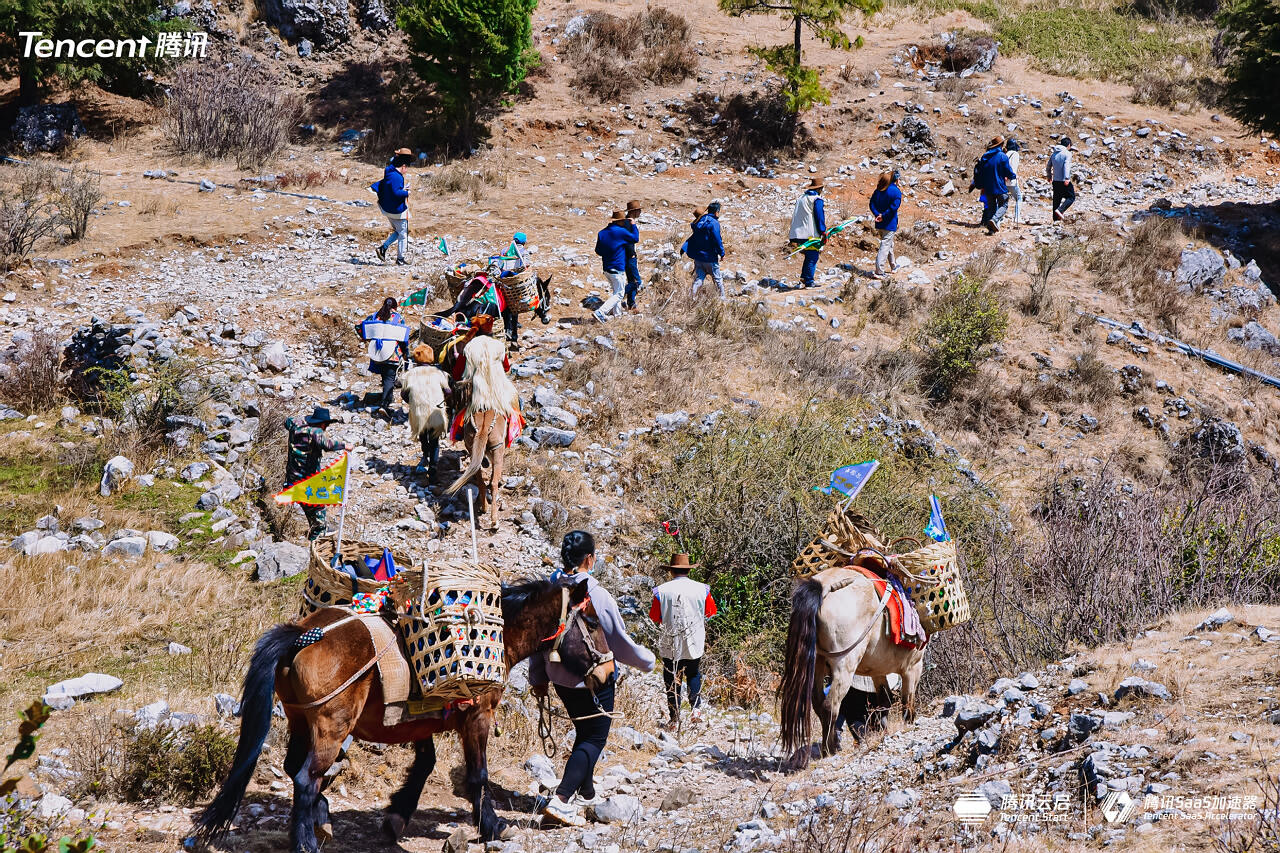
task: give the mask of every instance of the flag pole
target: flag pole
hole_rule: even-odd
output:
[[[478,565],[477,536],[474,509],[474,495],[472,490],[468,488],[467,493],[471,532],[473,565]]]
[[[343,532],[345,517],[345,509],[347,501],[347,485],[349,476],[350,464],[350,452],[343,453],[347,458],[347,463],[344,469],[343,492],[340,510],[339,524],[335,549],[335,554],[341,560],[341,547],[343,536]]]

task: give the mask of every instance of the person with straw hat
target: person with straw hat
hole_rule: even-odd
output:
[[[637,248],[639,235],[638,221],[642,213],[641,201],[633,200],[627,202],[625,211],[628,223],[631,227],[637,239],[637,244],[627,246],[626,253],[626,270],[627,284],[625,294],[625,306],[628,311],[636,311],[636,298],[642,285],[642,281],[638,268]]]
[[[634,246],[638,239],[638,231],[623,210],[615,210],[605,228],[598,232],[595,253],[601,257],[603,272],[612,289],[612,295],[593,313],[597,320],[603,322],[612,316],[620,316],[627,283],[626,272],[626,252],[628,248]]]
[[[1007,182],[1016,178],[1004,148],[1005,140],[1003,136],[998,135],[989,142],[986,150],[975,167],[974,184],[981,189],[985,199],[982,222],[990,235],[999,232],[999,224],[1007,210],[1010,194]]]
[[[393,242],[397,244],[397,265],[406,265],[405,253],[407,248],[409,212],[407,206],[409,190],[405,182],[405,169],[413,160],[412,151],[406,147],[395,150],[391,161],[385,169],[383,178],[369,187],[377,195],[379,208],[392,227],[391,235],[375,250],[379,260],[385,263],[387,250]]]
[[[693,722],[701,721],[701,683],[700,664],[705,651],[705,632],[706,620],[716,615],[717,607],[709,586],[691,579],[688,574],[699,566],[691,561],[688,553],[675,553],[665,567],[672,576],[671,580],[655,588],[649,616],[660,627],[659,648],[669,709],[669,728],[678,727],[680,706],[680,677],[685,680]]]
[[[691,234],[681,247],[681,253],[687,255],[694,263],[694,275],[692,287],[692,296],[696,297],[699,290],[708,275],[712,277],[718,291],[719,298],[723,300],[726,296],[720,263],[725,254],[718,214],[721,208],[720,203],[713,201],[700,213],[691,226]]]
[[[808,248],[803,251],[803,261],[800,280],[802,287],[809,288],[816,286],[814,281],[821,248],[821,240],[825,239],[826,233],[824,204],[821,195],[824,185],[823,178],[813,178],[803,194],[797,201],[794,208],[789,233],[790,242],[797,245],[814,244],[814,248]]]

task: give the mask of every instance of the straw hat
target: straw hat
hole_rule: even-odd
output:
[[[669,563],[664,566],[667,570],[680,573],[686,573],[693,569],[699,568],[699,564],[691,562],[689,554],[681,552],[673,554]]]

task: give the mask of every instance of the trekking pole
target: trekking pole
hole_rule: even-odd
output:
[[[467,493],[471,532],[473,565],[478,565],[477,537],[474,510],[474,496],[472,490],[468,488]]]

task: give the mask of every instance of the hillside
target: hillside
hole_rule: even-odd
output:
[[[178,154],[155,106],[75,85],[51,96],[76,105],[92,132],[56,154],[19,152],[0,171],[6,199],[91,173],[101,189],[82,240],[49,235],[0,282],[0,528],[4,538],[0,707],[8,721],[54,683],[93,672],[120,679],[118,688],[55,713],[20,792],[42,821],[91,827],[107,850],[175,850],[206,796],[136,772],[172,749],[137,732],[196,730],[223,749],[251,646],[263,629],[296,613],[306,535],[300,513],[271,503],[284,469],[284,418],[329,406],[333,437],[355,445],[345,536],[394,547],[419,562],[471,555],[466,499],[440,496],[466,454],[448,447],[434,485],[413,470],[420,455],[404,421],[373,418],[364,395],[378,391],[353,328],[387,297],[431,287],[428,305],[405,310],[410,322],[448,306],[442,274],[454,261],[498,253],[523,230],[538,274],[551,277],[552,324],[526,316],[511,366],[530,428],[506,457],[498,532],[479,536],[479,555],[514,578],[558,563],[560,536],[582,526],[601,541],[601,578],[647,645],[657,636],[642,617],[670,543],[659,522],[676,520],[723,605],[706,670],[715,707],[704,724],[665,734],[659,675],[625,679],[610,747],[596,772],[615,814],[584,831],[528,828],[539,782],[554,781],[565,753],[543,765],[534,702],[520,683],[509,689],[489,756],[500,812],[523,822],[499,850],[926,849],[1271,849],[1276,829],[1245,806],[1225,825],[1213,806],[1147,803],[1144,797],[1242,796],[1275,810],[1280,556],[1280,395],[1280,316],[1280,147],[1185,94],[1194,75],[1212,75],[1206,24],[1127,23],[1114,9],[1066,10],[1056,25],[1092,27],[1120,41],[1072,56],[1049,54],[1032,27],[1042,9],[1018,4],[898,4],[848,27],[866,46],[843,52],[806,39],[805,55],[833,96],[804,115],[807,145],[733,158],[776,84],[745,48],[790,37],[780,18],[727,18],[708,0],[672,7],[690,26],[680,46],[693,74],[676,82],[635,79],[603,103],[588,91],[627,63],[591,73],[573,39],[587,13],[640,14],[643,3],[547,1],[532,17],[541,66],[488,123],[492,136],[473,157],[448,160],[434,147],[407,171],[412,215],[409,265],[380,264],[373,251],[388,229],[369,192],[388,150],[424,144],[415,119],[431,100],[407,74],[402,34],[353,28],[345,44],[306,51],[242,9],[207,3],[215,62],[235,60],[306,103],[306,130],[260,170]],[[890,536],[919,536],[935,493],[958,540],[975,622],[930,641],[922,715],[791,774],[783,771],[774,694],[785,641],[789,562],[830,507],[813,489],[837,465],[875,456],[884,463],[857,505]],[[338,850],[373,845],[384,804],[410,762],[409,749],[358,744],[330,793]],[[611,211],[640,200],[640,311],[600,323],[583,302],[609,293],[592,246]],[[460,787],[461,748],[449,737],[401,850],[463,850],[475,837]],[[968,185],[973,163],[997,133],[1022,141],[1023,221],[988,237]],[[286,735],[276,726],[229,849],[282,849],[290,786],[281,769]],[[827,222],[855,219],[823,252],[814,289],[801,289],[785,234],[795,200],[813,176],[826,178]],[[688,295],[692,264],[678,254],[693,209],[721,201],[727,300]],[[63,393],[62,349],[97,335],[125,346],[125,382],[92,404]],[[899,270],[880,280],[866,202],[880,172],[901,170]],[[1012,794],[1062,799],[1065,822],[1010,816],[967,827],[955,820],[954,798],[977,789],[998,813]],[[1008,323],[941,394],[936,355],[983,310]],[[1050,222],[1046,155],[1061,135],[1075,140],[1078,200],[1065,224]],[[993,68],[955,74],[943,46],[1001,40]],[[1115,823],[1096,812],[1108,791],[1129,793],[1142,805]],[[1184,351],[1189,345],[1257,371],[1243,376]],[[120,454],[133,470],[99,491],[105,465]],[[1163,691],[1119,690],[1129,676],[1164,685]],[[1178,91],[1150,96],[1159,79]]]

